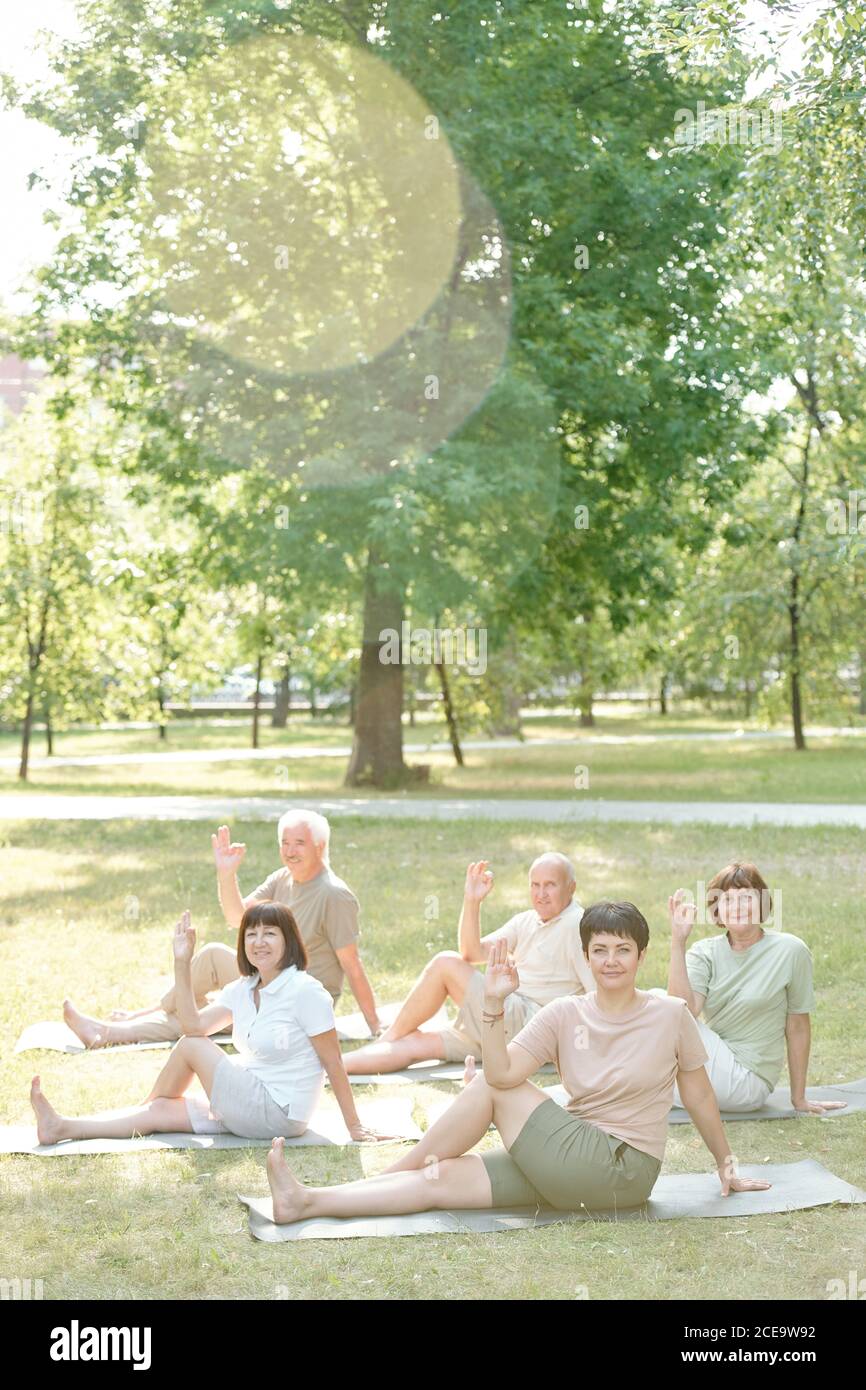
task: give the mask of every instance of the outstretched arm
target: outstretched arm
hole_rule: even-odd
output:
[[[786,1019],[786,1044],[792,1106],[798,1111],[804,1113],[821,1114],[827,1111],[846,1107],[846,1103],[839,1101],[809,1101],[805,1094],[811,1039],[810,1015],[806,1013],[789,1013]]]
[[[504,1025],[505,1001],[519,986],[519,976],[516,967],[509,963],[507,944],[503,938],[491,944],[487,970],[484,977],[484,999],[482,1019],[482,1052],[484,1076],[489,1085],[506,1090],[521,1084],[538,1070],[539,1063],[531,1053],[516,1043],[506,1044]]]
[[[458,927],[458,949],[463,959],[473,964],[481,963],[489,958],[491,943],[482,941],[480,933],[480,922],[481,904],[493,887],[493,875],[488,866],[488,860],[471,863],[467,869],[462,910]]]
[[[351,1139],[362,1142],[375,1142],[387,1139],[398,1139],[405,1136],[381,1134],[365,1126],[358,1115],[355,1105],[350,1082],[345,1070],[336,1029],[332,1029],[309,1037],[327,1074]]]
[[[217,873],[218,898],[227,924],[234,929],[238,928],[246,905],[239,888],[237,874],[246,852],[245,843],[232,843],[228,826],[222,825],[212,837],[212,846]]]
[[[350,988],[367,1023],[371,1033],[375,1038],[382,1029],[382,1024],[378,1017],[374,995],[356,944],[352,943],[336,950],[336,955],[347,977]]]
[[[726,1196],[733,1191],[750,1191],[765,1190],[772,1186],[768,1181],[739,1178],[736,1173],[736,1160],[732,1154],[722,1123],[716,1098],[704,1066],[695,1069],[678,1071],[676,1080],[682,1102],[715,1160],[721,1186],[721,1195]]]
[[[175,966],[175,1008],[183,1033],[188,1036],[206,1036],[218,1032],[231,1021],[231,1011],[220,1004],[210,1005],[200,1011],[196,1004],[191,981],[191,962],[195,947],[195,932],[191,922],[189,910],[185,910],[174,928],[173,943]]]
[[[671,925],[671,953],[667,989],[669,995],[684,999],[694,1018],[700,1015],[706,997],[693,991],[689,979],[686,962],[686,951],[688,939],[695,921],[696,909],[695,904],[686,901],[684,890],[680,889],[668,900]]]

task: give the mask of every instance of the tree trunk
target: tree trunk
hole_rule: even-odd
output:
[[[263,655],[260,654],[257,660],[256,669],[256,678],[253,702],[252,743],[253,749],[258,749],[259,745],[260,691],[264,659]]]
[[[368,557],[365,581],[363,635],[356,696],[353,746],[344,785],[390,787],[406,781],[409,771],[403,759],[402,729],[403,665],[394,660],[394,643],[388,633],[397,633],[397,654],[402,656],[403,595],[394,584],[386,566],[371,552]]]
[[[165,707],[166,702],[165,697],[165,691],[160,684],[157,694],[159,713],[159,739],[164,742],[167,737]]]
[[[35,700],[32,680],[28,694],[22,730],[22,738],[18,776],[20,781],[26,781],[28,776],[30,744]]]
[[[451,744],[457,766],[464,766],[464,760],[460,744],[458,728],[449,685],[446,668],[444,662],[434,663],[437,671],[442,692],[446,719]]]
[[[309,693],[310,715],[311,719],[315,719],[318,714],[318,710],[316,702],[316,698],[317,692],[315,684],[310,679],[309,688]]]
[[[745,687],[744,698],[744,717],[747,719],[751,717],[754,693],[751,683],[747,682]]]
[[[790,675],[791,710],[795,748],[802,751],[806,749],[803,727],[800,675],[800,616],[798,599],[799,575],[793,574],[791,582],[791,600],[789,604],[790,636],[790,652],[791,656]]]
[[[660,681],[659,690],[659,711],[661,716],[666,716],[668,713],[668,676],[663,674]]]
[[[595,718],[593,708],[593,690],[586,688],[582,684],[578,702],[580,713],[580,723],[581,727],[593,727],[595,724]]]
[[[46,707],[44,716],[45,722],[46,746],[46,755],[49,757],[53,756],[54,751],[53,740],[53,731],[50,707]]]
[[[351,683],[349,694],[348,719],[349,726],[354,728],[356,721],[357,691],[357,678],[354,678]]]
[[[290,708],[290,688],[291,668],[287,664],[281,677],[276,691],[274,709],[271,722],[273,728],[286,729]]]

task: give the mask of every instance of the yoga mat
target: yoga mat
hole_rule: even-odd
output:
[[[719,1180],[714,1173],[669,1174],[660,1176],[649,1200],[643,1207],[619,1212],[567,1212],[527,1208],[427,1212],[400,1216],[342,1218],[314,1218],[279,1227],[272,1222],[271,1198],[239,1195],[239,1201],[249,1209],[249,1232],[258,1240],[275,1244],[291,1240],[480,1233],[491,1233],[567,1222],[592,1221],[656,1221],[694,1218],[754,1216],[805,1209],[836,1203],[866,1203],[866,1193],[834,1175],[813,1159],[789,1164],[742,1165],[740,1176],[771,1181],[770,1190],[719,1196]]]
[[[36,1050],[49,1050],[72,1054],[81,1054],[89,1051],[70,1028],[63,1021],[44,1021],[26,1027],[15,1045],[14,1053]],[[174,1045],[172,1041],[155,1041],[112,1045],[106,1048],[94,1049],[100,1052],[118,1052],[132,1050],[168,1049]],[[212,1036],[212,1041],[222,1046],[231,1045],[231,1034]]]
[[[25,1028],[15,1045],[14,1053],[36,1050],[47,1050],[78,1054],[88,1051],[75,1034],[63,1021],[52,1020],[35,1023]],[[341,1042],[354,1041],[373,1041],[363,1013],[357,1012],[336,1018],[338,1038]],[[167,1049],[174,1045],[171,1041],[112,1044],[110,1051]],[[378,1011],[381,1021],[389,1024],[396,1016],[401,1006],[400,1002],[383,1005]],[[444,1007],[426,1026],[436,1029],[450,1026]],[[213,1036],[213,1041],[221,1045],[230,1045],[231,1035]]]
[[[0,1131],[0,1153],[53,1156],[175,1149],[210,1149],[269,1148],[271,1141],[250,1139],[228,1134],[165,1133],[126,1139],[92,1139],[63,1141],[54,1145],[42,1146],[37,1143],[35,1126],[1,1126]],[[417,1140],[422,1136],[412,1117],[412,1106],[408,1098],[375,1100],[361,1107],[360,1118],[371,1128]],[[301,1136],[285,1140],[286,1147],[323,1146],[349,1146],[357,1143],[349,1139],[341,1113],[336,1109],[322,1109],[315,1114],[310,1128]]]
[[[778,1088],[771,1093],[764,1106],[757,1110],[746,1112],[720,1112],[723,1123],[757,1120],[780,1120],[794,1118],[822,1120],[838,1118],[856,1112],[866,1110],[866,1077],[852,1082],[836,1085],[807,1087],[806,1094],[809,1100],[834,1100],[846,1102],[846,1109],[825,1112],[823,1116],[804,1114],[795,1110],[791,1104],[789,1088]],[[684,1109],[674,1106],[669,1115],[669,1124],[693,1123]],[[564,1087],[559,1085],[549,1088],[548,1094],[560,1104],[567,1102],[567,1094]]]

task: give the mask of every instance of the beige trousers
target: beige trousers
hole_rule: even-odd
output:
[[[200,1010],[208,1004],[208,994],[239,978],[236,951],[220,943],[204,945],[194,956],[191,963],[191,981],[196,1004]],[[135,1030],[135,1040],[142,1042],[173,1041],[181,1038],[183,1030],[174,1011],[176,1006],[175,991],[173,986],[161,999],[161,1008],[124,1024],[124,1031]]]

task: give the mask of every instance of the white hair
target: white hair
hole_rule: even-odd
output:
[[[301,809],[294,809],[285,812],[280,818],[277,827],[278,843],[282,843],[283,832],[286,827],[293,824],[304,824],[309,830],[314,844],[323,847],[323,863],[329,865],[329,857],[330,826],[328,820],[321,814],[311,810]]]
[[[540,855],[535,859],[530,867],[530,873],[536,864],[545,860],[552,860],[565,870],[567,879],[573,887],[576,887],[576,872],[572,861],[566,856],[560,852],[550,851]]]

